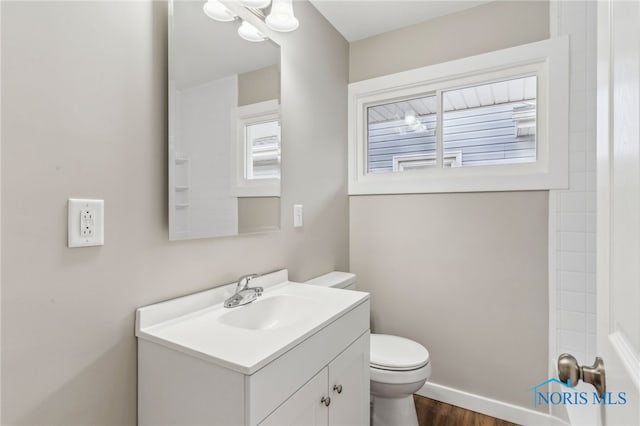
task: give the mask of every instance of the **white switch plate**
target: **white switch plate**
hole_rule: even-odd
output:
[[[104,245],[104,200],[86,199],[68,199],[68,248],[79,247],[99,246]]]
[[[303,226],[303,206],[299,204],[297,204],[293,206],[293,208],[294,228],[298,228]]]

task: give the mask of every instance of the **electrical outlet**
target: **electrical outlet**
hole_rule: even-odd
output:
[[[80,199],[69,199],[68,206],[68,247],[83,247],[104,245],[104,200]]]
[[[95,211],[91,210],[81,210],[80,215],[80,233],[82,237],[89,238],[93,237],[94,232],[95,228],[95,220],[94,222],[95,215]]]

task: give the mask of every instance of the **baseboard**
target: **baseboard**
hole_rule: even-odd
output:
[[[416,394],[435,400],[460,407],[469,410],[514,423],[521,425],[552,426],[567,426],[567,423],[556,417],[529,409],[493,399],[440,385],[433,383],[427,382]]]

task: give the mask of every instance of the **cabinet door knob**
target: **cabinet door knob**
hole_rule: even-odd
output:
[[[334,385],[333,390],[339,394],[341,394],[342,390],[342,385]]]
[[[328,397],[322,397],[321,402],[322,403],[326,406],[328,407],[329,406],[331,402],[331,398],[327,396]]]

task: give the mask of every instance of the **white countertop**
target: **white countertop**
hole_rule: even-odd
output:
[[[368,299],[368,293],[315,286],[287,281],[272,282],[287,277],[288,273],[284,270],[277,272],[278,276],[264,277],[265,289],[262,297],[251,304],[234,308],[223,308],[222,300],[232,294],[235,284],[137,309],[136,336],[233,370],[246,375],[251,375],[304,340]],[[254,303],[260,303],[276,296],[288,296],[306,299],[305,309],[296,320],[286,325],[269,329],[248,329],[231,326],[219,321],[220,317],[235,310],[247,309]],[[251,286],[262,285],[258,280],[252,280]],[[203,307],[212,300],[216,302]]]

